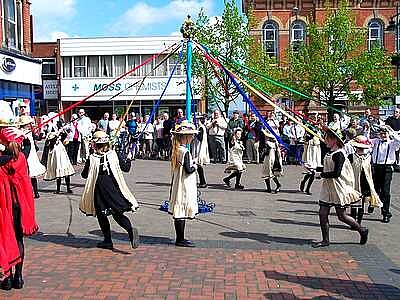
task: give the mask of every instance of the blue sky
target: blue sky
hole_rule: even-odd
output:
[[[205,9],[207,15],[212,16],[220,15],[223,10],[223,0],[141,0],[137,1],[131,0],[33,0],[31,8],[34,19],[34,41],[53,41],[61,37],[88,37],[111,36],[139,36],[170,35],[178,32],[181,24],[187,14],[196,16],[201,8]],[[239,6],[241,1],[237,0]]]

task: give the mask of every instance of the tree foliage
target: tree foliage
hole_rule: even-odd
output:
[[[377,45],[368,50],[366,43],[367,33],[365,29],[357,28],[355,24],[355,19],[347,5],[347,1],[343,1],[337,10],[328,10],[328,15],[322,27],[314,23],[309,26],[308,33],[308,43],[301,45],[297,52],[288,48],[287,55],[287,61],[288,71],[287,80],[292,87],[310,95],[324,95],[324,99],[330,107],[338,104],[337,98],[346,94],[351,104],[381,105],[385,96],[393,95],[395,91],[392,74],[392,68],[390,64],[390,57],[386,54],[384,49]],[[350,90],[359,90],[363,92],[361,96],[353,95]]]

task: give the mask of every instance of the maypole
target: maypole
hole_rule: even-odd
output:
[[[186,117],[189,122],[191,121],[191,116],[192,100],[193,102],[192,95],[191,87],[192,71],[192,36],[194,32],[194,24],[191,19],[190,15],[188,15],[182,26],[180,30],[186,40],[187,55],[186,60],[186,70],[187,74],[186,83]]]

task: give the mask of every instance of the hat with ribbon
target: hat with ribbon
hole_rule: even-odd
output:
[[[6,127],[8,128],[4,128],[0,129],[0,140],[6,143],[15,142],[18,144],[22,144],[22,143],[25,138],[24,132],[21,130],[15,127]]]
[[[335,129],[328,127],[324,127],[325,135],[325,136],[329,135],[335,137],[342,146],[344,146],[344,136],[343,132],[339,129]]]
[[[178,134],[185,135],[183,134],[190,135],[197,134],[198,132],[195,125],[186,120],[185,120],[175,126],[175,128],[171,133],[176,135]]]
[[[97,144],[102,144],[109,143],[110,141],[109,135],[106,132],[102,131],[96,131],[93,135],[92,142],[96,143]]]
[[[18,118],[18,124],[19,126],[23,126],[29,124],[34,123],[34,119],[30,116],[26,115],[23,115]]]
[[[372,145],[368,138],[362,135],[359,135],[349,142],[351,145],[357,148],[368,149],[372,147]]]

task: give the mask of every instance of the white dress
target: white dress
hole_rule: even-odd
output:
[[[53,180],[57,178],[74,175],[75,171],[70,161],[67,153],[63,144],[58,140],[55,145],[53,149],[49,151],[48,156],[47,164],[47,168],[46,172],[44,176],[44,180]]]
[[[267,155],[265,155],[263,162],[263,166],[262,170],[263,178],[270,178],[279,177],[283,175],[282,162],[282,158],[279,145],[277,142],[273,142],[267,141],[266,143],[266,147],[268,147],[269,151]],[[274,170],[274,165],[276,158],[278,161],[280,166],[280,170]]]
[[[185,154],[188,153],[190,161],[193,161],[189,151],[186,147],[181,145],[178,150],[178,164],[172,172],[172,180],[170,192],[169,205],[169,213],[172,214],[173,218],[179,219],[180,218],[188,218],[193,219],[198,212],[197,191],[196,172],[189,174],[186,173],[183,166]]]
[[[193,141],[191,145],[191,152],[193,157],[198,159],[197,160],[197,164],[201,166],[202,166],[206,165],[210,163],[210,160],[208,146],[208,142],[207,131],[204,125],[199,123],[199,129],[202,128],[203,134],[202,141],[199,141],[196,137]]]
[[[36,151],[35,145],[32,134],[30,131],[26,136],[29,140],[31,144],[31,148],[28,156],[27,161],[29,169],[29,175],[31,178],[39,176],[45,173],[46,171],[46,167],[41,164]]]
[[[242,160],[244,148],[241,141],[237,141],[235,140],[234,144],[229,150],[229,156],[228,165],[226,169],[225,168],[225,172],[236,171],[242,172],[245,171],[246,167]]]
[[[361,199],[361,194],[355,190],[355,178],[352,166],[350,162],[346,156],[343,149],[339,149],[331,153],[326,154],[324,161],[323,172],[330,172],[334,171],[335,163],[332,158],[335,153],[342,152],[345,158],[345,160],[340,176],[337,178],[323,178],[322,183],[320,197],[320,201],[334,205],[345,206],[358,201]]]
[[[305,147],[303,154],[304,167],[315,170],[317,167],[321,167],[321,151],[320,142],[319,138],[314,136],[311,140],[309,140]]]

